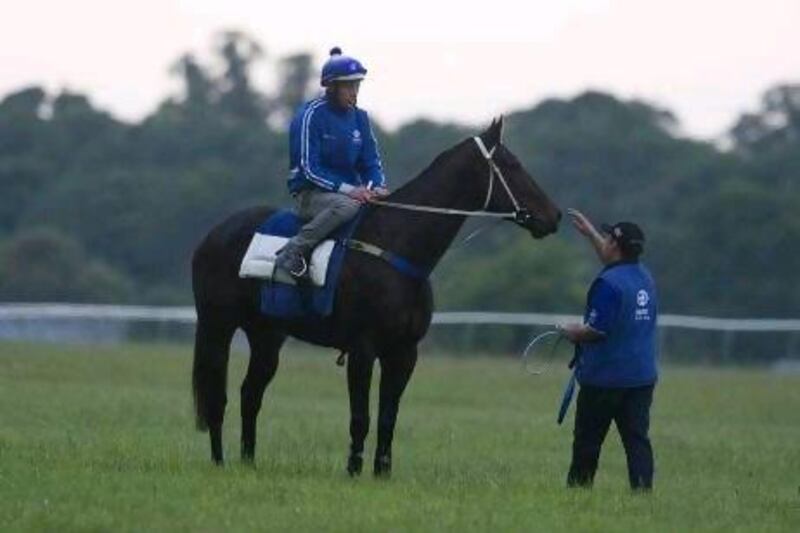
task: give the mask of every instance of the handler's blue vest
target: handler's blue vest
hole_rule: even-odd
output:
[[[608,283],[618,292],[620,299],[615,321],[603,340],[580,345],[580,359],[577,370],[577,380],[583,385],[607,387],[636,387],[654,384],[657,380],[656,349],[657,296],[654,282],[648,270],[638,262],[617,264],[605,270],[597,277]]]

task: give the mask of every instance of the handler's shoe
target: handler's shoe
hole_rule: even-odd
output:
[[[292,246],[287,245],[279,253],[276,259],[275,268],[280,269],[288,273],[296,280],[304,280],[308,278],[308,265],[304,256],[300,250]]]

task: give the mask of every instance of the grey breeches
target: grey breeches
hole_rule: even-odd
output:
[[[339,226],[353,218],[359,210],[361,204],[357,201],[344,194],[324,191],[317,189],[307,189],[298,193],[296,197],[296,211],[300,218],[307,221],[296,236],[291,239],[288,245],[297,247],[305,256],[313,249],[315,245],[326,237]]]

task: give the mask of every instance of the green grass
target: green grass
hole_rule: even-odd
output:
[[[554,416],[566,372],[559,369],[544,377],[527,376],[515,360],[461,359],[423,355],[404,398],[394,443],[394,475],[390,481],[375,480],[368,474],[352,481],[343,472],[349,432],[344,371],[334,365],[334,352],[287,347],[260,416],[256,468],[238,463],[239,416],[238,390],[247,360],[241,353],[232,357],[225,439],[228,466],[217,468],[210,465],[207,435],[194,431],[189,389],[190,347],[178,346],[70,347],[0,343],[0,530],[146,530],[403,531],[482,530],[486,531],[663,530],[800,530],[800,378],[755,371],[665,368],[655,398],[652,433],[657,465],[656,490],[648,496],[628,492],[624,456],[614,429],[604,448],[594,490],[566,490],[563,485],[571,447],[571,428],[556,426]],[[368,452],[375,441],[371,431]]]

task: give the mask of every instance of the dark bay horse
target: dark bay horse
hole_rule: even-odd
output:
[[[349,249],[342,268],[332,315],[326,318],[281,320],[266,317],[259,312],[260,280],[238,278],[240,262],[257,227],[274,211],[268,207],[256,207],[235,214],[211,230],[196,250],[192,261],[193,289],[198,318],[192,379],[198,429],[210,431],[212,461],[223,462],[222,430],[226,401],[226,387],[229,347],[236,328],[244,330],[251,349],[248,369],[241,387],[241,456],[244,461],[253,461],[256,437],[256,420],[266,388],[277,370],[280,349],[287,335],[315,344],[347,351],[347,376],[351,414],[350,429],[351,441],[347,469],[352,476],[362,471],[364,443],[369,427],[369,392],[374,361],[378,359],[381,369],[374,474],[387,476],[391,471],[391,447],[400,399],[417,361],[417,345],[429,328],[433,306],[432,292],[429,280],[412,277],[375,256]],[[502,142],[502,118],[477,137],[466,140],[439,155],[427,169],[388,198],[389,202],[451,209],[450,214],[374,205],[368,206],[353,237],[392,252],[431,272],[452,242],[467,217],[462,211],[504,212],[514,214],[509,218],[538,239],[556,231],[561,213]]]

